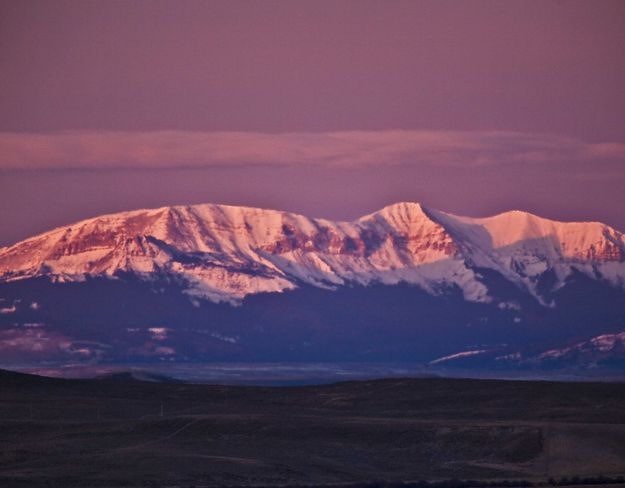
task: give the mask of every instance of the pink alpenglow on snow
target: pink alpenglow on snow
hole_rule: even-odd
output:
[[[561,222],[545,219],[526,212],[513,211],[486,218],[462,217],[424,207],[417,203],[404,202],[389,206],[353,221],[329,221],[281,211],[211,204],[140,210],[102,216],[59,228],[0,250],[0,281],[11,281],[47,275],[57,281],[82,281],[87,276],[112,276],[120,272],[131,272],[146,279],[165,271],[189,284],[186,292],[195,298],[236,303],[249,294],[295,289],[301,283],[328,289],[350,283],[415,284],[435,294],[439,284],[459,286],[468,301],[491,302],[492,296],[474,268],[492,269],[539,299],[538,279],[549,269],[561,284],[575,272],[595,279],[597,273],[616,286],[625,286],[625,235],[599,222]],[[154,327],[149,330],[154,340],[161,340],[167,336],[168,328]],[[499,308],[514,308],[505,303]]]

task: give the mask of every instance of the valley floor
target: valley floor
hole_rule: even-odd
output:
[[[346,484],[366,484],[377,480],[398,481],[469,479],[520,484],[522,480],[540,484],[550,479],[604,477],[614,480],[625,473],[625,383],[509,381],[445,379],[392,379],[348,382],[319,386],[277,387],[193,385],[104,380],[63,380],[0,372],[0,486],[165,486],[264,486]]]

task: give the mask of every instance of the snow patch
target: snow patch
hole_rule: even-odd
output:
[[[211,337],[218,339],[224,342],[226,342],[234,344],[238,342],[240,337],[236,336],[238,337],[225,336],[215,332],[210,334]]]
[[[488,350],[480,349],[482,350],[475,350],[465,351],[446,356],[430,361],[430,365],[438,364],[439,363],[453,360],[461,358],[473,356],[481,354],[488,352]]]
[[[148,329],[150,335],[153,340],[162,341],[166,340],[171,329],[170,329],[163,327],[153,327]]]

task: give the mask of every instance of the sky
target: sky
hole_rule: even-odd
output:
[[[352,219],[390,203],[407,200],[462,215],[483,216],[517,208],[561,220],[601,220],[625,232],[625,2],[558,0],[463,1],[337,0],[120,1],[0,0],[0,247],[33,234],[99,214],[132,209],[207,202],[268,207],[335,219]]]

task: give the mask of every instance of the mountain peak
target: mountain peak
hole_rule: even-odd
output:
[[[413,215],[423,215],[425,210],[423,205],[419,202],[405,201],[401,201],[386,206],[375,213],[403,213]]]
[[[438,286],[458,285],[467,296],[482,300],[487,298],[486,287],[481,283],[477,268],[490,268],[533,293],[540,275],[553,269],[561,282],[575,270],[592,277],[600,276],[616,284],[625,284],[625,239],[622,234],[602,224],[554,222],[517,210],[485,218],[460,217],[424,207],[418,202],[399,202],[351,222],[338,222],[322,219],[312,219],[299,214],[258,208],[208,204],[164,207],[150,210],[139,210],[101,216],[56,229],[0,250],[0,281],[46,276],[56,279],[80,280],[87,276],[112,276],[121,273],[136,273],[145,279],[164,274],[188,282],[190,293],[214,299],[239,299],[251,293],[280,291],[297,287],[301,282],[323,287],[343,285],[350,282],[364,284],[409,282],[433,291]]]
[[[430,219],[426,209],[419,203],[404,201],[388,205],[379,210],[362,217],[357,221],[365,221],[375,219],[382,219],[394,225],[405,226],[411,223],[426,221]]]

